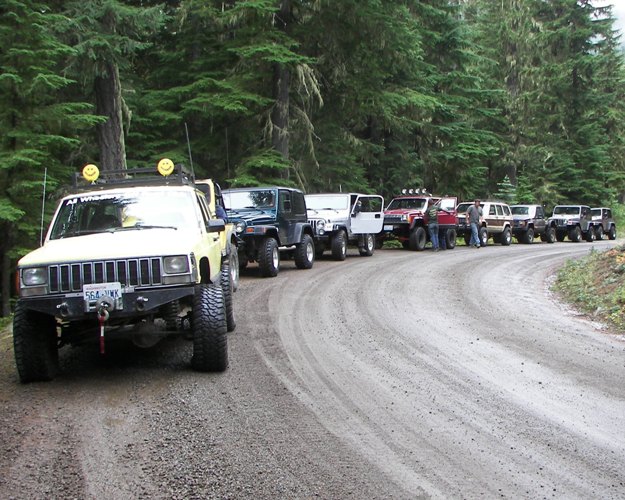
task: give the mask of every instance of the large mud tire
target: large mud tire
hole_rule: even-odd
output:
[[[603,227],[602,225],[598,225],[595,229],[595,237],[597,241],[603,240],[604,234]]]
[[[617,236],[617,234],[615,225],[612,225],[608,233],[608,236],[610,240],[615,240]]]
[[[347,239],[345,231],[339,230],[334,236],[331,241],[331,251],[333,259],[339,261],[344,261],[347,255]]]
[[[595,233],[594,226],[593,228],[592,226],[588,228],[588,230],[585,235],[585,239],[586,241],[591,243],[595,241]]]
[[[421,251],[425,248],[427,240],[427,236],[424,228],[419,226],[414,229],[410,234],[409,245],[410,250],[417,251]]]
[[[205,372],[220,372],[225,370],[228,365],[227,328],[226,310],[222,287],[215,284],[201,284],[196,287],[193,303],[192,319],[193,339],[193,355],[191,364],[194,370]]]
[[[259,265],[261,276],[266,277],[276,277],[279,271],[280,257],[277,240],[272,237],[268,237],[263,240],[262,245],[259,251]]]
[[[456,247],[457,241],[457,235],[456,230],[452,228],[453,229],[448,229],[445,234],[446,242],[446,248],[449,249],[453,249]]]
[[[226,313],[227,329],[228,332],[232,332],[236,327],[236,323],[234,315],[233,298],[234,289],[230,264],[228,261],[222,262],[221,275],[221,286],[224,298],[225,309]]]
[[[556,238],[557,242],[563,242],[566,236],[566,234],[561,232],[556,232]]]
[[[375,240],[372,234],[363,235],[364,242],[364,246],[359,247],[359,254],[362,256],[372,256],[375,250]]]
[[[551,244],[556,242],[557,241],[555,228],[553,227],[547,227],[545,232],[544,239],[541,236],[541,240]]]
[[[52,380],[58,372],[58,342],[55,318],[51,316],[27,309],[22,302],[18,301],[15,311],[13,324],[14,353],[19,379],[23,383]]]
[[[303,234],[301,242],[296,246],[294,258],[297,269],[309,269],[313,267],[315,255],[314,245],[312,237],[308,234]]]
[[[522,241],[524,243],[529,244],[533,244],[534,242],[534,238],[535,234],[534,233],[534,229],[531,227],[527,229],[527,231],[523,234]]]
[[[581,242],[582,238],[582,234],[581,229],[579,226],[574,226],[576,227],[569,231],[568,236],[570,241],[575,242]]]
[[[487,246],[489,237],[487,228],[483,226],[479,228],[478,233],[480,241],[480,246],[484,247]]]
[[[500,242],[502,246],[508,246],[512,243],[512,238],[510,228],[506,227],[503,231],[500,237]],[[532,239],[533,241],[533,237],[532,235]]]
[[[466,231],[463,235],[463,238],[466,245],[469,246],[471,238],[471,234],[469,230],[468,234]]]

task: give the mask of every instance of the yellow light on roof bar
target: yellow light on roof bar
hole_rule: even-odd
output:
[[[93,164],[88,164],[83,167],[82,172],[83,178],[89,182],[95,182],[99,177],[99,170],[97,166]]]
[[[168,176],[172,174],[174,169],[174,165],[173,161],[167,158],[163,158],[158,162],[157,167],[158,172],[163,176],[167,177]]]

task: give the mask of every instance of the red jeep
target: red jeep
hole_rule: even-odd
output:
[[[402,242],[403,246],[412,250],[419,251],[423,250],[429,240],[427,210],[430,199],[443,210],[438,215],[439,228],[445,231],[447,248],[451,249],[455,247],[458,222],[456,207],[457,197],[439,197],[426,194],[406,194],[393,198],[384,211],[384,223],[382,232],[378,234],[378,246],[382,246],[383,242],[390,239],[397,239]]]

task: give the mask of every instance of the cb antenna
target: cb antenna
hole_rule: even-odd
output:
[[[193,162],[192,158],[190,141],[189,138],[189,134],[188,129],[186,121],[184,124],[185,128],[186,140],[187,142],[189,159],[190,161],[191,173],[193,180],[194,181],[195,181],[194,170]]]
[[[46,192],[47,176],[47,167],[45,167],[44,172],[43,190],[42,197],[41,223],[40,226],[40,246],[44,245],[43,244],[43,235],[44,223],[45,201]]]

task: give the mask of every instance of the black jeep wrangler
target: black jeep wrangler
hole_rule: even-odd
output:
[[[293,253],[297,269],[312,269],[315,256],[312,225],[308,222],[304,194],[300,190],[283,187],[255,187],[224,190],[222,194],[229,222],[234,224],[238,241],[239,263],[240,269],[244,269],[249,262],[257,262],[262,277],[275,277],[279,272],[281,252]]]

